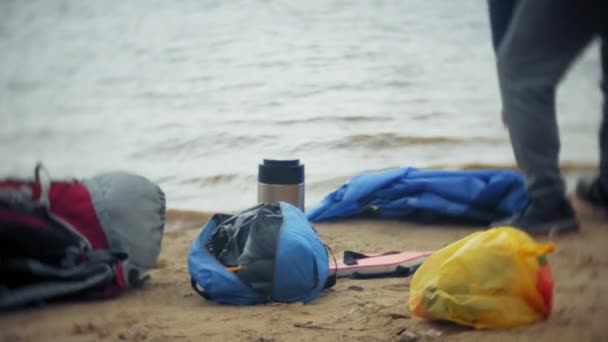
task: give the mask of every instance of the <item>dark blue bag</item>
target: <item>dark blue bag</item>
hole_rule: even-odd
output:
[[[335,276],[330,276],[328,254],[326,247],[301,211],[292,205],[281,202],[277,204],[261,204],[231,217],[219,214],[213,216],[193,242],[188,257],[188,265],[193,289],[205,298],[223,304],[246,305],[270,302],[309,302],[318,296],[324,288],[332,286],[335,282]]]

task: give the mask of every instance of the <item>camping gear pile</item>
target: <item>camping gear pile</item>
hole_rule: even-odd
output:
[[[410,309],[416,315],[431,320],[445,320],[478,328],[510,327],[533,322],[548,316],[551,312],[553,283],[546,255],[554,249],[552,244],[537,244],[527,234],[512,228],[499,228],[473,234],[436,252],[426,251],[391,252],[371,255],[350,251],[338,262],[309,222],[360,216],[409,219],[426,222],[458,220],[481,224],[508,216],[526,205],[527,199],[522,176],[514,172],[497,170],[471,171],[428,171],[406,168],[369,173],[355,177],[332,193],[305,215],[300,208],[286,202],[261,203],[235,215],[215,214],[192,243],[188,256],[188,268],[193,290],[204,298],[221,304],[250,305],[272,302],[311,302],[340,278],[368,279],[373,278],[414,276],[411,286]],[[44,176],[41,165],[36,167],[35,180],[3,180],[0,185],[0,310],[65,298],[109,298],[128,288],[141,286],[149,268],[153,267],[160,252],[165,221],[165,201],[162,189],[144,177],[122,172],[104,174],[82,181],[52,181]]]
[[[81,181],[51,181],[40,163],[36,167],[34,180],[1,180],[0,186],[0,310],[65,298],[102,298],[113,297],[126,289],[141,286],[146,277],[146,271],[154,265],[160,252],[165,222],[165,195],[158,186],[142,176],[123,172],[106,173]]]
[[[553,282],[545,255],[553,250],[552,244],[537,244],[524,232],[511,228],[500,228],[474,234],[437,252],[390,252],[378,255],[368,255],[346,250],[343,259],[330,266],[326,249],[309,222],[356,216],[403,218],[427,221],[458,219],[476,223],[485,223],[511,215],[524,206],[527,200],[523,179],[517,172],[496,170],[447,172],[443,171],[424,171],[408,168],[369,173],[354,178],[329,195],[315,208],[308,212],[308,221],[302,212],[288,203],[262,204],[233,216],[217,215],[212,218],[191,246],[188,264],[194,290],[206,299],[227,304],[256,304],[270,301],[287,302],[308,302],[340,278],[364,279],[414,274],[410,302],[410,310],[418,316],[432,320],[446,320],[478,328],[510,327],[530,323],[547,317],[551,310]]]

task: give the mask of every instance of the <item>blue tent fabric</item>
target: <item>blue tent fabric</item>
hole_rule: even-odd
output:
[[[527,193],[523,176],[515,171],[501,170],[473,170],[457,171],[435,170],[421,170],[413,168],[401,168],[367,173],[354,177],[339,188],[325,197],[317,206],[307,212],[308,219],[313,222],[371,214],[375,217],[439,221],[443,219],[454,219],[483,224],[512,215],[527,204]]]

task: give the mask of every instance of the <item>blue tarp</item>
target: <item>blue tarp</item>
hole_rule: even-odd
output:
[[[527,193],[522,175],[516,172],[504,170],[474,170],[458,171],[432,170],[424,171],[413,168],[405,168],[366,173],[355,177],[324,198],[319,205],[307,212],[308,219],[313,222],[364,215],[371,215],[375,217],[409,219],[436,222],[447,219],[454,219],[484,224],[512,215],[527,204]]]

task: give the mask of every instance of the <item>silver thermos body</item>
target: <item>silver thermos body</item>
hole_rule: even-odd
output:
[[[276,160],[264,159],[262,164],[259,164],[258,175],[258,203],[275,203],[281,201],[289,203],[304,211],[305,205],[305,196],[304,165],[298,160]]]

